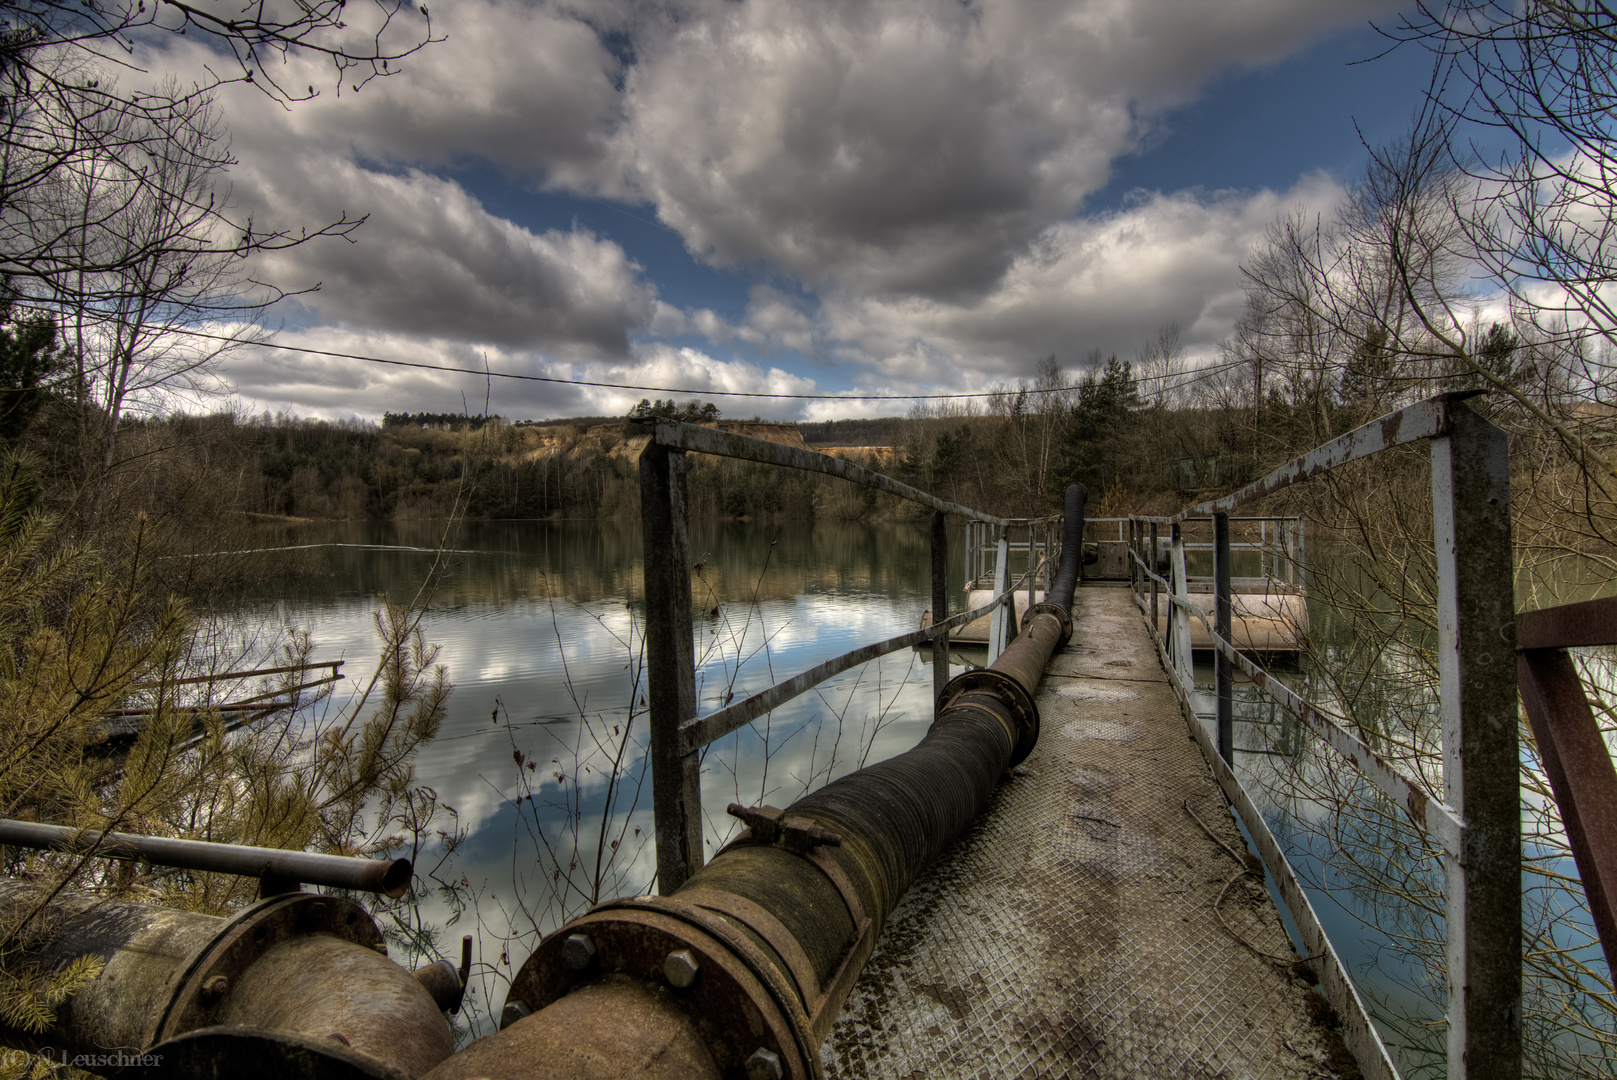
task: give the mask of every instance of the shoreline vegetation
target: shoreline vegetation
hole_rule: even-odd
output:
[[[106,471],[84,465],[82,456],[60,419],[43,415],[17,443],[35,458],[46,508],[91,530],[109,514],[161,524],[185,553],[243,548],[244,533],[337,520],[639,520],[638,457],[649,436],[627,418],[590,417],[541,421],[434,414],[388,414],[382,424],[223,412],[210,415],[127,418],[119,423]],[[1171,513],[1194,501],[1229,492],[1385,409],[1382,402],[1290,402],[1275,393],[1256,410],[1249,401],[1146,399],[1131,368],[1113,359],[1101,375],[1070,382],[1050,360],[1045,373],[1056,389],[1006,391],[983,408],[913,408],[908,416],[806,423],[721,419],[712,405],[692,423],[840,457],[966,505],[1010,517],[1059,513],[1059,493],[1072,481],[1089,487],[1091,517]],[[920,512],[910,503],[827,476],[692,453],[688,478],[691,516],[711,520],[908,520]],[[1504,403],[1483,410],[1513,433],[1513,459],[1523,476],[1518,535],[1526,544],[1567,543],[1584,506],[1535,504],[1532,491],[1551,474],[1576,472],[1573,462],[1559,461],[1532,418]],[[1581,405],[1572,418],[1609,439],[1617,410]],[[1324,537],[1351,529],[1337,514],[1311,513],[1311,527]],[[1275,512],[1319,511],[1307,494],[1276,501]],[[194,573],[185,594],[212,593],[217,588]],[[229,579],[230,567],[220,564],[209,577]],[[1428,393],[1452,388],[1435,379]]]

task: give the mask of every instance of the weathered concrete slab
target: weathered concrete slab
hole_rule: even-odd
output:
[[[1082,589],[1077,598],[1075,640],[1051,661],[1038,697],[1043,729],[1038,748],[981,821],[902,901],[822,1053],[831,1077],[1331,1077],[1330,1034],[1310,1021],[1323,1001],[1290,972],[1294,954],[1266,890],[1242,874],[1245,848],[1224,799],[1194,744],[1126,589]]]

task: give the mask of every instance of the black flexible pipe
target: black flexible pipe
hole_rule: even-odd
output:
[[[1046,594],[1046,600],[1070,612],[1082,562],[1083,537],[1085,528],[1086,489],[1079,483],[1067,486],[1065,494],[1062,553],[1056,577]]]

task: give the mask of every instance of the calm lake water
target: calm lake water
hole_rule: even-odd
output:
[[[506,981],[544,933],[601,899],[650,891],[654,882],[649,777],[645,775],[640,635],[643,601],[639,529],[613,522],[466,522],[455,540],[451,571],[436,590],[424,626],[455,686],[442,732],[417,763],[418,776],[453,812],[466,840],[449,858],[428,852],[416,866],[435,886],[414,914],[420,925],[438,930],[443,954],[457,955],[460,934],[475,934],[479,966],[467,1021],[473,1030],[490,1030],[485,1002],[503,1003]],[[692,588],[701,609],[697,684],[702,715],[859,645],[914,630],[930,602],[927,524],[726,523],[694,529],[691,549],[701,568]],[[828,780],[913,747],[931,722],[931,667],[906,649],[838,677],[709,749],[702,766],[704,832],[711,852],[739,826],[724,813],[728,802],[786,804]],[[239,612],[246,623],[309,629],[319,658],[348,661],[333,707],[340,707],[374,662],[378,641],[371,621],[381,593],[402,601],[414,595],[435,556],[441,524],[322,523],[297,530],[288,542],[313,545],[309,572],[279,583]],[[1413,1008],[1405,970],[1388,963],[1373,911],[1341,892],[1312,896],[1328,933],[1365,990],[1402,1008]],[[1266,789],[1277,789],[1276,756],[1297,753],[1296,732],[1250,686],[1237,688],[1239,767],[1262,806]],[[1305,879],[1332,881],[1328,857],[1298,826],[1299,805],[1270,797],[1265,808]],[[951,537],[951,603],[962,599],[961,535]],[[1310,606],[1316,637],[1338,632],[1333,613]],[[1318,698],[1315,681],[1296,667],[1282,676]],[[1429,1059],[1413,1046],[1400,1064],[1413,1066]],[[1198,668],[1197,682],[1211,692],[1212,668]]]
[[[650,778],[644,774],[641,547],[638,528],[602,522],[466,522],[455,542],[452,569],[435,592],[424,626],[455,686],[441,733],[416,763],[418,776],[453,811],[467,839],[451,858],[418,858],[418,868],[444,887],[422,901],[421,920],[442,930],[442,951],[456,954],[461,933],[477,934],[480,1001],[503,1002],[504,984],[542,934],[601,899],[654,888]],[[860,645],[912,631],[930,605],[928,524],[722,524],[693,530],[692,555],[702,564],[692,590],[701,609],[697,683],[702,715]],[[903,650],[837,677],[708,749],[701,768],[705,835],[711,852],[739,827],[724,809],[730,803],[785,805],[829,780],[912,747],[931,724],[931,656]],[[311,546],[311,568],[240,610],[245,622],[311,630],[318,658],[348,661],[332,707],[341,707],[375,662],[377,639],[372,620],[381,593],[400,601],[414,595],[432,562],[442,526],[434,523],[341,523],[301,528],[288,541]]]

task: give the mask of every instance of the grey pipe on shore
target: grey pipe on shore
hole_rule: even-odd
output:
[[[905,753],[842,778],[782,809],[730,807],[748,828],[669,897],[636,897],[603,904],[546,938],[513,979],[500,1032],[475,1042],[428,1073],[428,1080],[672,1077],[814,1078],[821,1075],[819,1049],[897,901],[928,864],[954,842],[988,805],[1009,768],[1029,754],[1039,731],[1033,694],[1049,658],[1072,634],[1071,606],[1081,563],[1085,492],[1077,484],[1067,489],[1062,558],[1046,600],[1028,611],[1019,634],[991,666],[953,678],[940,697],[937,719],[921,743]]]
[[[269,879],[281,886],[294,887],[300,883],[378,893],[396,899],[409,890],[413,866],[409,859],[371,859],[113,832],[103,832],[0,818],[0,845],[5,845],[88,854],[106,858],[140,860],[156,865]]]

